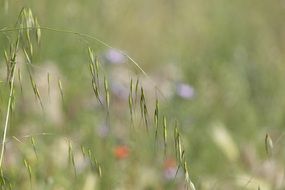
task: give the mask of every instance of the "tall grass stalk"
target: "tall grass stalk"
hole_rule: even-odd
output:
[[[14,83],[15,73],[15,69],[14,67],[12,74],[11,82],[10,87],[9,100],[8,100],[6,116],[5,121],[4,129],[2,139],[1,151],[0,160],[0,169],[2,169],[2,165],[3,161],[4,153],[6,139],[8,126],[10,117],[11,110],[12,106],[12,102],[14,89]]]

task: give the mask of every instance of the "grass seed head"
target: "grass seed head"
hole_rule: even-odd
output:
[[[267,133],[266,132],[265,143],[265,148],[267,156],[271,156],[273,151],[274,146],[271,138],[269,134]]]

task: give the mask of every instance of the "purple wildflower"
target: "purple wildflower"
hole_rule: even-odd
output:
[[[185,83],[182,83],[178,84],[176,89],[177,95],[181,97],[181,98],[188,99],[192,99],[195,95],[195,91],[193,87]]]
[[[126,58],[121,51],[114,49],[110,49],[106,52],[105,56],[108,62],[112,64],[121,64],[125,62],[126,62]]]

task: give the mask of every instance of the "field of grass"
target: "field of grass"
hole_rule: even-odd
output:
[[[285,87],[285,1],[232,0],[204,1],[192,0],[143,0],[139,1],[119,0],[60,0],[0,0],[0,114],[1,142],[0,175],[1,189],[48,189],[52,190],[75,189],[90,190],[94,189],[111,190],[135,189],[140,190],[162,189],[217,190],[239,189],[254,190],[285,190]]]

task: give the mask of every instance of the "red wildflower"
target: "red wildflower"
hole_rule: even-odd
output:
[[[120,160],[123,159],[127,158],[129,155],[129,148],[125,145],[120,145],[116,147],[115,148],[114,153],[116,158]]]

